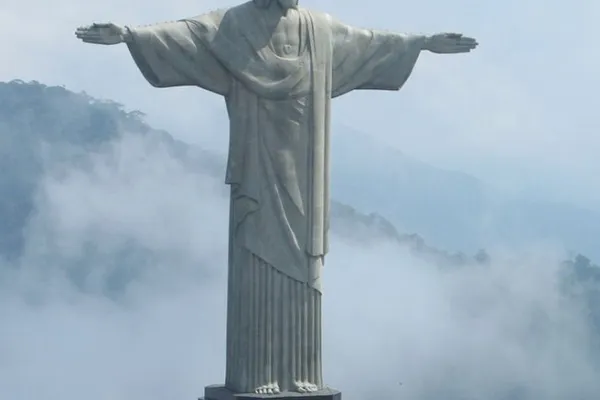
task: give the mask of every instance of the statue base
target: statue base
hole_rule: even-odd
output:
[[[325,388],[319,391],[310,393],[286,392],[275,394],[236,393],[229,390],[223,385],[213,385],[205,387],[204,397],[198,400],[262,400],[262,399],[277,400],[341,400],[341,392],[330,388]]]

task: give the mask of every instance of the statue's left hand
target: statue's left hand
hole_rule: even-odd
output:
[[[113,45],[125,42],[127,41],[127,29],[111,23],[95,23],[91,25],[77,28],[75,33],[76,37],[86,43],[106,45]]]
[[[462,34],[454,33],[440,33],[427,37],[424,44],[423,48],[434,53],[442,54],[461,53],[469,52],[478,46],[476,39],[464,36]]]

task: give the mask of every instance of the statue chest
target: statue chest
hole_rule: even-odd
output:
[[[269,46],[274,53],[281,57],[296,57],[301,53],[303,44],[305,41],[304,34],[304,30],[298,13],[294,11],[290,11],[287,16],[282,18],[273,26],[271,31],[272,33],[269,42]]]

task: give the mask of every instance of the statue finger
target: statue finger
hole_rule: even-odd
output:
[[[474,49],[472,46],[457,46],[453,48],[452,48],[450,52],[453,53],[464,53],[469,52]]]
[[[477,43],[476,39],[468,37],[461,37],[459,43],[464,44],[475,44]]]
[[[87,29],[78,29],[77,28],[76,33],[81,34],[88,34],[90,35],[99,34],[102,32],[98,29],[93,28],[89,28]]]
[[[454,44],[454,46],[459,47],[474,47],[478,45],[479,44],[475,41],[465,41],[461,40]]]
[[[86,27],[79,27],[81,28],[77,28],[75,32],[80,34],[84,34],[95,31],[92,29],[94,28]]]
[[[456,48],[461,49],[472,49],[476,47],[476,46],[472,44],[468,44],[466,45],[460,45],[456,46]]]
[[[473,49],[477,47],[477,45],[475,44],[462,44],[455,46],[456,48],[463,49]]]
[[[81,38],[82,41],[86,43],[99,44],[104,44],[105,42],[102,38],[96,37],[84,37],[86,38]]]
[[[439,49],[438,53],[449,54],[462,53],[470,51],[472,48],[467,46],[463,46],[453,45],[451,46],[446,46],[442,48]]]
[[[88,38],[92,39],[96,38],[99,39],[103,37],[104,36],[98,33],[90,32],[77,33],[76,31],[76,36],[83,39],[84,38]]]
[[[102,34],[102,32],[97,30],[84,30],[82,31],[76,31],[76,33],[82,35],[86,35],[97,36]]]

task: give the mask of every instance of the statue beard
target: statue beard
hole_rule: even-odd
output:
[[[274,2],[278,3],[281,8],[286,12],[290,9],[294,9],[298,8],[298,6],[299,0],[254,0],[254,3],[260,8],[267,8]]]

